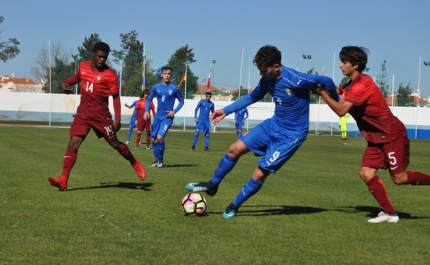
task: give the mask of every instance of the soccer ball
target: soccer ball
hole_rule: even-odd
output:
[[[182,207],[186,215],[196,216],[200,216],[204,214],[207,208],[207,204],[205,199],[201,194],[197,193],[189,193],[183,198],[182,203]]]

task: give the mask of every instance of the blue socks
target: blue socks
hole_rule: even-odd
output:
[[[224,154],[224,155],[220,161],[215,172],[210,181],[211,182],[216,186],[220,183],[225,176],[232,170],[238,160],[230,158],[227,154]]]
[[[247,200],[259,191],[264,183],[264,181],[256,181],[251,177],[249,181],[246,183],[238,194],[233,204],[235,206],[238,208]]]
[[[129,130],[128,133],[128,141],[130,141],[132,134],[132,130]]]
[[[194,135],[192,143],[192,146],[196,146],[197,140],[198,142],[198,135]]]
[[[209,147],[209,136],[205,136],[204,141],[204,143],[205,147]]]

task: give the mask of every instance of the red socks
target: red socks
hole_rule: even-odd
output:
[[[63,164],[62,176],[65,176],[66,178],[66,182],[75,163],[77,159],[77,152],[78,150],[74,148],[68,147],[65,154],[64,153]]]
[[[408,178],[407,182],[408,184],[417,185],[430,185],[430,175],[428,175],[415,171],[408,171],[407,173],[406,171]]]
[[[128,147],[124,143],[120,142],[120,147],[118,151],[125,159],[129,161],[132,165],[135,164],[136,160],[130,151]]]
[[[140,145],[141,136],[141,132],[138,132],[136,136],[136,147],[139,147]]]
[[[390,213],[394,213],[396,212],[388,196],[385,186],[378,176],[374,175],[376,176],[371,179],[365,184],[367,185],[369,190],[382,208],[384,212]]]
[[[147,132],[146,139],[146,146],[149,147],[150,145],[150,134],[151,133]]]

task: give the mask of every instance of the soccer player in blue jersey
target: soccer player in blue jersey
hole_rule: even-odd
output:
[[[126,102],[124,106],[130,109],[133,108],[134,108],[132,116],[130,118],[129,129],[127,137],[127,141],[126,144],[128,145],[130,142],[132,134],[133,129],[137,128],[136,127],[136,122],[135,118],[136,110],[135,106],[138,100],[136,100],[130,105],[129,106]]]
[[[205,151],[210,151],[209,146],[209,138],[211,127],[210,114],[214,112],[214,104],[211,100],[212,94],[211,92],[206,92],[205,99],[200,100],[195,109],[194,118],[196,125],[195,130],[195,134],[193,138],[192,144],[191,151],[195,151],[195,146],[197,142],[200,133],[204,133],[205,136],[204,141]],[[197,112],[199,114],[197,117]]]
[[[239,138],[242,136],[242,132],[245,121],[248,117],[249,116],[247,108],[245,108],[235,112],[235,126],[238,138]]]
[[[256,88],[249,94],[222,109],[217,109],[211,117],[215,124],[223,119],[228,115],[246,107],[264,98],[268,92],[272,95],[275,105],[274,115],[256,126],[245,135],[232,144],[227,152],[222,158],[217,167],[214,174],[208,182],[189,183],[184,187],[191,192],[205,192],[211,196],[215,195],[222,180],[233,168],[241,156],[251,151],[261,157],[256,168],[248,181],[239,192],[236,198],[225,210],[223,217],[227,219],[235,217],[240,206],[248,199],[259,191],[267,177],[281,168],[294,154],[306,139],[309,125],[310,90],[317,88],[319,84],[326,89],[334,100],[339,99],[334,82],[330,77],[302,73],[286,67],[281,64],[281,53],[275,46],[263,46],[255,56],[254,61],[262,76]]]
[[[145,108],[144,119],[149,120],[149,111],[151,103],[154,97],[157,97],[157,112],[154,118],[151,135],[155,160],[149,167],[156,167],[161,168],[163,165],[165,143],[164,139],[173,122],[175,114],[181,109],[184,104],[184,100],[181,92],[178,86],[175,85],[170,82],[171,74],[171,68],[167,66],[163,66],[161,74],[162,82],[154,85],[149,95]],[[178,99],[178,104],[174,110],[175,99]]]

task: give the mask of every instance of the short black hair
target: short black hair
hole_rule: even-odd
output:
[[[260,48],[254,58],[253,63],[256,64],[259,69],[264,68],[266,68],[272,66],[277,63],[281,65],[281,61],[282,57],[281,53],[275,46],[267,45]]]
[[[163,70],[170,70],[172,73],[172,68],[169,66],[165,66],[163,67],[162,68],[161,73],[165,71]]]
[[[151,92],[147,89],[143,89],[145,90],[142,90],[139,97],[142,98],[144,98],[144,95],[148,94]]]
[[[206,92],[205,95],[207,96],[208,95],[212,96],[212,93],[210,92]]]
[[[110,52],[110,46],[106,43],[102,42],[98,42],[94,44],[93,49],[92,51],[95,52],[99,50],[103,52],[108,53]]]
[[[355,46],[346,46],[341,49],[341,51],[339,54],[339,58],[341,62],[345,63],[346,62],[350,62],[352,66],[353,65],[358,65],[357,69],[360,73],[364,71],[366,69],[366,65],[367,63],[369,50],[363,47]]]

